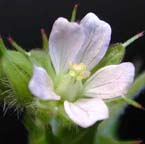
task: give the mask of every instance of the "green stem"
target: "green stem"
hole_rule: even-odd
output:
[[[48,144],[47,138],[46,135],[46,128],[44,124],[43,124],[39,118],[33,117],[31,116],[33,115],[30,115],[26,114],[25,117],[24,122],[26,129],[27,127],[28,135],[29,135],[28,138],[28,143],[31,144]]]

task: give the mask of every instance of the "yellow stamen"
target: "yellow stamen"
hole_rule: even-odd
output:
[[[90,76],[90,72],[86,70],[88,69],[87,68],[85,64],[81,63],[79,64],[71,64],[70,67],[69,75],[76,78],[77,80],[81,80],[85,79]]]

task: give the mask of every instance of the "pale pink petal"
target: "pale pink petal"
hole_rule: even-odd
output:
[[[78,52],[82,45],[84,40],[84,33],[80,25],[76,23],[72,23],[67,20],[64,18],[58,18],[55,22],[53,26],[52,31],[50,35],[49,44],[49,51],[52,62],[54,67],[57,74],[61,72],[66,72],[68,69],[70,63],[71,63]]]
[[[91,99],[83,99],[78,101],[74,103],[73,103],[66,101],[64,103],[64,107],[65,111],[71,120],[75,123],[81,127],[86,128],[92,125],[98,121],[108,118],[109,114],[108,109],[106,105],[101,99],[93,98]]]
[[[104,67],[99,70],[92,76],[86,81],[85,86],[84,94],[89,97],[93,97],[105,99],[113,98],[124,95],[126,94],[133,81],[134,77],[135,71],[134,65],[131,63],[127,62],[117,65],[112,65]]]
[[[90,70],[97,64],[98,64],[101,59],[102,59],[106,52],[109,44],[110,43],[111,35],[111,28],[109,24],[99,19],[96,15],[92,13],[89,13],[81,20],[80,25],[84,28],[85,36],[85,40],[83,45],[80,51],[77,56],[76,60],[77,62],[81,62],[87,65],[89,70]]]
[[[45,70],[46,69],[44,69],[40,67],[35,66],[34,69],[34,71],[32,79],[31,79],[29,84],[29,88],[32,94],[37,97],[44,100],[60,100],[60,96],[56,95],[53,90],[52,85],[53,87],[52,83],[51,78],[50,78]]]

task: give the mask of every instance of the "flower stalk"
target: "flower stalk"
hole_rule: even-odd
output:
[[[34,117],[30,115],[26,114],[25,115],[24,124],[29,134],[28,139],[28,143],[31,144],[48,144],[46,133],[46,129],[44,125],[38,117]]]

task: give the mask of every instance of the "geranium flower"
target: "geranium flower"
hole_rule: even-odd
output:
[[[81,127],[85,128],[90,126],[97,122],[97,121],[105,119],[109,117],[109,113],[108,108],[104,101],[105,99],[109,99],[121,96],[126,94],[128,89],[133,81],[134,75],[134,68],[133,64],[128,62],[116,65],[112,65],[106,66],[100,69],[91,76],[91,71],[100,61],[104,56],[106,52],[110,42],[111,34],[111,29],[109,25],[105,22],[99,19],[96,15],[92,13],[88,13],[80,22],[79,24],[74,22],[70,22],[64,18],[58,18],[55,22],[52,29],[49,40],[49,53],[53,66],[55,70],[56,74],[55,81],[50,77],[44,68],[35,66],[33,76],[29,84],[29,88],[32,94],[37,97],[43,100],[58,100],[64,101],[64,109],[69,118],[75,123]]]

